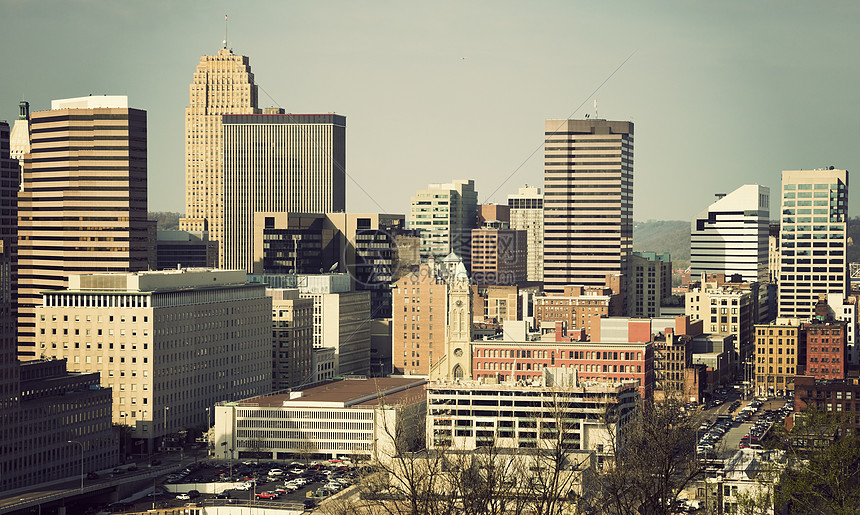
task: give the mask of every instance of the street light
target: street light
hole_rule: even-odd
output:
[[[80,490],[83,491],[84,485],[84,446],[82,442],[72,440],[68,440],[67,443],[75,443],[81,446],[81,485]]]
[[[164,431],[162,447],[166,447],[167,439],[167,413],[170,408],[168,407],[170,406],[164,406],[164,419],[163,421]]]

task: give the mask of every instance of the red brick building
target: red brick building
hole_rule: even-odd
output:
[[[851,431],[856,433],[860,428],[860,381],[857,377],[841,380],[821,380],[809,375],[797,375],[794,381],[794,411],[799,412],[811,408],[836,414],[841,417]]]
[[[802,327],[806,330],[806,374],[817,379],[844,379],[846,374],[847,356],[847,332],[845,322],[834,322],[806,324]]]
[[[590,335],[600,317],[621,316],[623,308],[623,298],[609,287],[581,286],[565,286],[563,294],[535,297],[534,306],[534,313],[536,325],[544,331],[555,332],[555,322],[563,322],[566,330],[571,331],[584,328],[586,333]]]
[[[593,380],[619,382],[626,380],[637,381],[642,399],[653,400],[654,379],[653,346],[651,342],[637,343],[577,343],[538,341],[515,341],[488,340],[472,342],[473,362],[472,378],[496,378],[501,381],[538,379],[543,368],[552,366],[573,368],[577,370],[581,381]]]

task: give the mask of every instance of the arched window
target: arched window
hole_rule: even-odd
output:
[[[453,372],[454,379],[458,380],[463,379],[464,374],[462,368],[459,364],[454,367]]]

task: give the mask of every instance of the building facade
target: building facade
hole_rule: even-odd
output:
[[[416,271],[405,275],[398,280],[392,290],[392,356],[393,374],[428,375],[432,365],[445,354],[444,346],[446,330],[447,284],[443,276],[433,264],[422,264]]]
[[[427,189],[417,191],[411,198],[411,212],[409,220],[409,227],[420,231],[421,237],[420,251],[422,262],[431,257],[440,258],[455,253],[469,269],[470,249],[469,238],[477,223],[477,194],[473,180],[454,180],[450,183],[438,184],[430,184]]]
[[[36,306],[41,304],[42,291],[66,288],[68,275],[95,272],[121,272],[145,270],[149,267],[150,242],[149,237],[150,225],[147,220],[147,125],[145,111],[129,108],[125,96],[91,96],[52,101],[52,110],[33,113],[31,117],[31,152],[24,157],[23,180],[18,199],[19,210],[18,237],[18,298],[19,354],[26,360],[41,355],[35,345],[33,314]]]
[[[622,274],[627,272],[627,259],[632,251],[633,239],[633,122],[588,119],[584,120],[545,120],[544,215],[544,287],[548,293],[561,293],[565,285],[580,285],[603,286],[607,274]]]
[[[749,183],[740,187],[728,194],[717,194],[717,200],[695,216],[691,224],[691,274],[697,277],[704,273],[713,274],[724,274],[727,278],[739,273],[743,281],[764,283],[768,281],[769,191],[768,187]]]
[[[471,230],[471,265],[472,269],[471,278],[474,284],[483,285],[514,285],[525,281],[527,277],[527,232],[502,228],[494,228],[484,227]]]
[[[272,391],[278,391],[314,383],[313,354],[313,300],[300,298],[299,289],[267,289],[267,293],[272,299]]]
[[[461,382],[433,381],[427,386],[427,442],[430,449],[454,451],[474,451],[483,447],[494,447],[498,449],[518,449],[517,454],[528,454],[531,449],[552,449],[563,447],[572,453],[585,450],[608,456],[616,446],[615,438],[620,438],[639,401],[635,385],[621,382],[598,383],[577,381],[575,372],[558,369],[545,369],[538,384],[493,384],[474,381]],[[606,425],[607,415],[618,422],[611,427]],[[557,381],[567,375],[574,378],[572,382]]]
[[[227,114],[222,117],[221,124],[223,128],[224,226],[222,267],[253,272],[254,226],[254,213],[259,212],[323,213],[345,211],[346,117],[334,114],[284,114],[281,109],[271,114]]]
[[[755,384],[756,394],[760,396],[779,395],[790,395],[794,390],[794,379],[804,364],[805,336],[796,320],[786,319],[777,319],[774,324],[756,326],[756,369]]]
[[[658,254],[653,252],[635,252],[630,256],[628,270],[627,315],[634,317],[661,317],[661,303],[663,299],[672,296],[672,265],[669,253]]]
[[[593,325],[601,317],[620,316],[623,311],[621,296],[614,294],[610,287],[565,286],[561,294],[534,297],[535,319],[536,324],[542,331],[555,332],[555,323],[560,322],[564,323],[568,331],[580,329],[584,329],[586,334],[592,334]]]
[[[778,317],[808,319],[813,316],[814,307],[821,295],[839,294],[844,298],[848,293],[848,281],[847,266],[848,176],[847,170],[837,170],[832,168],[828,170],[782,171],[782,211],[780,221],[780,260],[778,306]]]
[[[253,397],[239,402],[224,402],[216,406],[214,430],[215,457],[226,459],[244,459],[266,453],[272,460],[357,458],[381,460],[394,454],[395,439],[402,434],[423,432],[427,405],[424,379],[376,378],[372,379],[346,379],[292,392]]]
[[[240,399],[270,391],[272,383],[272,302],[263,285],[245,283],[245,273],[237,271],[207,270],[179,270],[141,273],[72,275],[67,290],[44,293],[42,305],[36,308],[38,350],[46,356],[68,360],[70,370],[101,375],[101,385],[113,391],[113,423],[129,426],[133,440],[146,441],[149,450],[166,435],[189,428],[204,426],[206,410],[219,401]]]
[[[510,229],[526,231],[527,237],[526,245],[527,249],[527,280],[531,282],[543,282],[543,251],[544,247],[543,238],[543,195],[540,188],[527,186],[519,189],[517,193],[508,196],[508,205],[510,209]]]
[[[821,380],[841,380],[846,378],[848,356],[847,349],[847,331],[845,322],[827,321],[817,321],[807,324],[803,324],[802,329],[806,337],[805,368],[805,374]]]
[[[222,124],[222,114],[252,114],[259,113],[257,106],[257,90],[248,57],[233,54],[232,49],[228,49],[226,45],[215,55],[203,55],[194,74],[189,90],[189,106],[185,111],[185,171],[186,187],[185,218],[180,220],[180,229],[195,232],[207,231],[213,241],[223,242],[225,237],[224,218],[224,134]],[[224,253],[219,251],[220,267],[224,262]]]

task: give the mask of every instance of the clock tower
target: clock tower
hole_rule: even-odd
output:
[[[471,350],[472,332],[472,294],[470,282],[464,264],[460,261],[449,277],[446,343],[446,365],[447,378],[453,380],[472,380],[472,354]]]

